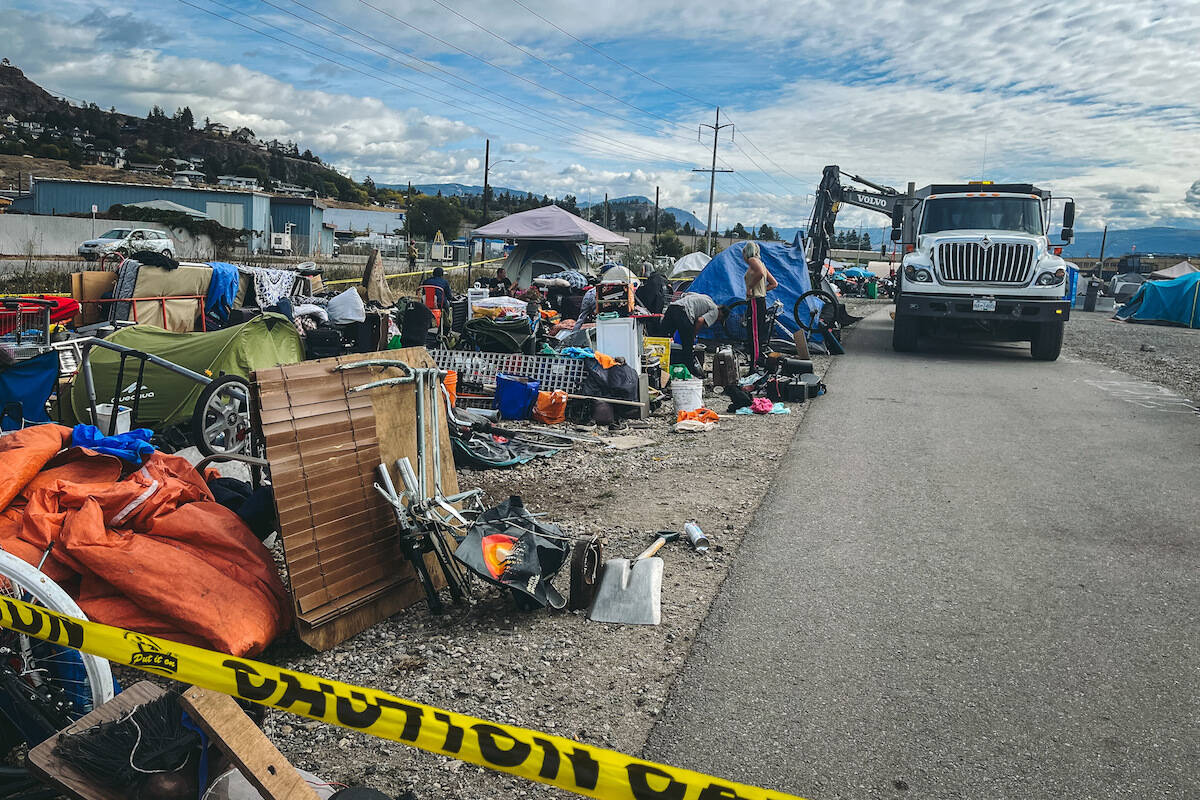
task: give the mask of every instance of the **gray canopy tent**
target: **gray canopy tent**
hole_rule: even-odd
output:
[[[612,245],[629,245],[629,240],[600,226],[585,220],[557,206],[552,205],[513,214],[473,230],[471,234],[473,238],[511,239],[516,241],[516,246],[506,259],[503,266],[509,279],[517,286],[527,287],[535,277],[568,269],[583,272],[588,265],[581,247],[589,244]]]

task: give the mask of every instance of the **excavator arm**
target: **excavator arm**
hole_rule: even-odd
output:
[[[842,172],[836,164],[824,167],[821,181],[818,187],[808,230],[805,255],[813,285],[819,286],[825,261],[831,249],[837,215],[842,204],[852,205],[880,213],[894,218],[896,208],[908,199],[906,195],[889,186],[878,184],[856,175]],[[875,191],[865,191],[856,187],[842,184],[843,176],[849,181],[868,187]]]

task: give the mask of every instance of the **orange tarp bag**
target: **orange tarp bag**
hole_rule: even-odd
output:
[[[564,421],[568,397],[565,391],[559,390],[550,392],[540,391],[531,414],[534,420],[551,425],[560,423]]]

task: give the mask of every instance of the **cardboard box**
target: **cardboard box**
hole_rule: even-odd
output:
[[[107,318],[107,303],[87,302],[99,300],[113,289],[117,276],[115,272],[107,271],[86,271],[71,274],[72,298],[81,303],[81,310],[74,318],[74,326],[92,324]]]

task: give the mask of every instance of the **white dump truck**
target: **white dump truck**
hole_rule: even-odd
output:
[[[898,273],[892,348],[900,353],[916,351],[922,335],[948,333],[1010,341],[1029,341],[1034,360],[1054,361],[1058,358],[1070,309],[1067,293],[1068,272],[1059,247],[1049,241],[1051,193],[1028,184],[983,184],[931,185],[899,197],[892,210],[892,240],[905,243],[902,266]],[[1074,200],[1066,199],[1063,206],[1062,241],[1071,242],[1075,212]]]

